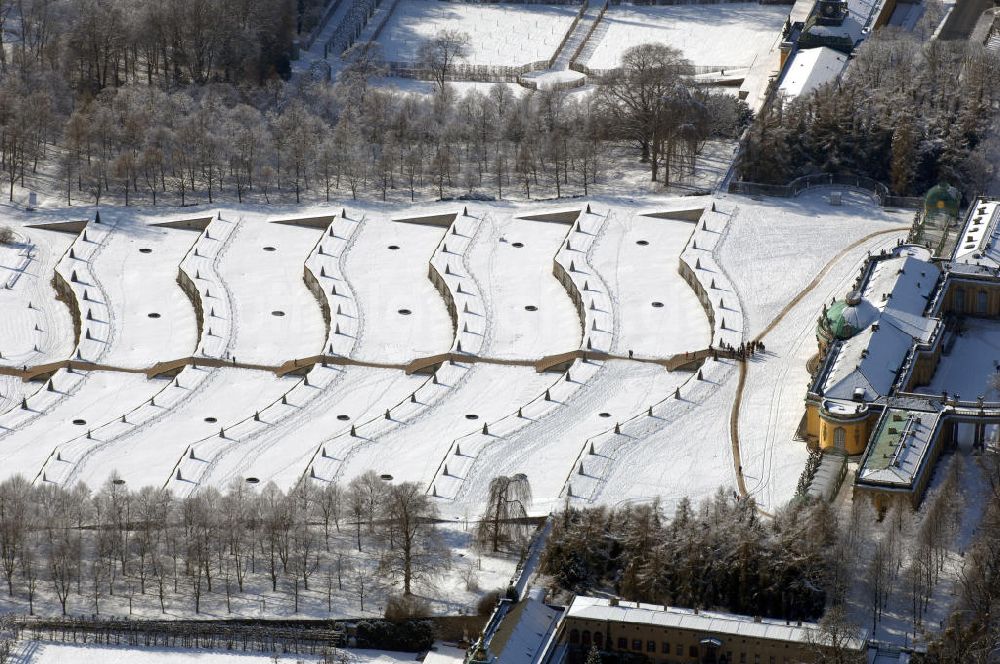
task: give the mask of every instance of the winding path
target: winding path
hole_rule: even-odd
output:
[[[810,293],[814,290],[839,261],[850,252],[880,236],[909,230],[909,226],[896,226],[871,233],[857,240],[843,249],[830,259],[809,283],[793,297],[775,317],[752,341],[760,342]],[[739,419],[748,368],[747,360],[742,360],[739,364],[739,378],[730,417],[730,432],[733,458],[738,488],[740,496],[745,498],[749,495],[743,475],[739,435]]]

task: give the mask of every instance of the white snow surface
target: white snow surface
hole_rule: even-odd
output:
[[[18,664],[169,664],[180,661],[201,664],[269,664],[276,661],[285,664],[293,664],[297,662],[318,662],[323,659],[319,656],[257,653],[237,651],[220,651],[180,648],[146,648],[89,644],[85,645],[71,645],[54,642],[28,641],[19,643],[12,661]],[[415,661],[415,655],[410,653],[370,650],[349,650],[350,661],[359,664],[391,664]]]
[[[695,223],[634,214],[625,216],[612,215],[606,234],[598,243],[594,253],[597,271],[606,277],[617,304],[618,332],[614,345],[615,352],[633,351],[636,357],[663,357],[707,347],[711,340],[711,330],[698,298],[678,272],[677,259],[695,228]]]
[[[160,361],[193,355],[197,342],[197,331],[195,314],[187,297],[177,283],[178,264],[199,236],[196,231],[156,227],[145,223],[140,219],[121,219],[108,236],[104,247],[93,262],[92,271],[108,301],[117,328],[113,344],[102,357],[102,362],[114,366],[138,368],[148,367]]]
[[[538,359],[546,355],[569,351],[579,347],[581,335],[578,315],[565,290],[553,274],[553,261],[570,231],[570,224],[527,220],[505,215],[488,215],[482,222],[467,256],[469,270],[480,286],[487,311],[489,327],[485,353],[493,357]],[[526,306],[538,307],[536,311],[525,310]]]
[[[448,313],[438,293],[428,278],[428,262],[445,232],[441,227],[392,221],[383,214],[363,220],[344,264],[344,272],[351,285],[365,323],[352,355],[355,359],[385,362],[402,362],[447,351],[452,346],[453,332]],[[411,311],[408,315],[399,313],[403,309]]]
[[[486,65],[521,65],[551,58],[570,26],[579,6],[569,5],[518,4],[474,4],[443,2],[439,0],[399,0],[379,37],[385,59],[391,61],[418,62],[418,48],[423,41],[434,38],[441,30],[457,30],[469,35],[469,53],[464,63]]]
[[[322,351],[326,337],[325,326],[314,296],[307,288],[303,280],[303,264],[321,234],[319,230],[274,223],[247,214],[240,220],[230,245],[218,264],[219,272],[234,305],[235,338],[229,353],[241,362],[275,365],[293,358],[315,355]]]
[[[760,53],[765,53],[780,37],[781,28],[788,14],[788,6],[751,3],[724,3],[720,4],[692,4],[653,6],[614,5],[609,8],[603,20],[607,27],[594,33],[604,35],[586,65],[595,69],[615,68],[619,65],[621,56],[629,47],[645,43],[660,43],[678,49],[694,66],[726,69],[750,66]]]
[[[121,414],[140,406],[161,389],[164,381],[146,379],[145,375],[104,371],[81,373],[60,371],[52,378],[57,392],[50,392],[41,387],[36,397],[28,398],[30,412],[15,408],[0,419],[0,476],[7,477],[19,473],[33,479],[41,471],[42,465],[60,443],[82,436],[120,418]],[[59,391],[72,389],[72,393],[64,395]]]

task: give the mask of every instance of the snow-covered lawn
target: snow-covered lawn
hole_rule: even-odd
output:
[[[41,469],[42,465],[59,444],[72,440],[86,439],[88,432],[97,432],[105,425],[119,421],[122,414],[140,406],[161,390],[166,380],[147,380],[144,374],[129,374],[114,372],[69,373],[60,370],[52,379],[56,390],[66,390],[69,383],[74,385],[73,393],[66,395],[40,388],[38,398],[28,398],[30,411],[15,409],[7,413],[0,421],[0,473],[4,477],[20,473],[32,479]],[[53,396],[53,404],[44,407],[32,405]]]
[[[199,236],[196,231],[154,227],[136,219],[123,219],[115,227],[92,265],[93,272],[108,300],[116,327],[113,343],[101,361],[107,365],[138,368],[149,367],[157,362],[193,355],[197,344],[197,327],[194,311],[189,300],[177,283],[178,265]]]
[[[20,642],[11,661],[17,664],[172,664],[176,662],[191,662],[197,664],[270,664],[275,661],[281,664],[293,664],[297,662],[317,662],[323,659],[319,656],[284,654],[270,654],[235,651],[219,651],[178,648],[141,648],[125,646],[91,645],[72,645],[35,641]],[[416,655],[410,653],[369,650],[349,650],[348,654],[350,662],[358,664],[392,664],[415,661]]]
[[[160,395],[163,405],[143,404],[142,409],[150,411],[148,422],[142,414],[135,414],[125,423],[115,420],[88,440],[80,437],[61,447],[62,462],[50,462],[51,474],[67,485],[81,480],[93,487],[99,486],[114,470],[133,487],[160,486],[170,478],[171,471],[189,445],[195,445],[196,455],[206,459],[209,446],[220,444],[234,444],[235,433],[230,433],[228,440],[219,439],[220,428],[230,429],[238,423],[252,418],[255,409],[259,410],[276,401],[298,381],[294,378],[278,378],[269,372],[227,368],[210,369],[200,368],[187,370],[180,380],[195,373],[200,374],[196,390],[188,389],[184,395],[184,383],[170,388],[181,392],[176,399]],[[204,449],[197,444],[204,441]]]
[[[438,0],[400,0],[378,39],[386,59],[392,61],[415,62],[420,44],[444,30],[456,30],[469,34],[469,55],[464,61],[471,64],[516,66],[551,58],[580,8],[574,5],[510,4],[476,4],[445,2]]]
[[[219,271],[234,305],[235,315],[233,341],[230,351],[237,361],[275,365],[294,358],[316,355],[323,350],[326,339],[325,325],[315,298],[306,286],[303,277],[303,265],[321,234],[319,230],[272,223],[253,215],[246,215],[239,223],[230,245],[224,252],[219,263]]]
[[[579,347],[581,336],[578,314],[565,290],[553,274],[553,260],[570,231],[570,224],[528,220],[506,215],[489,215],[481,222],[483,226],[468,254],[468,265],[486,300],[488,323],[486,354],[494,357],[538,359],[546,355],[568,351]]]
[[[371,216],[362,222],[344,263],[344,271],[361,312],[361,331],[352,355],[355,359],[385,362],[406,362],[415,358],[445,352],[451,347],[453,331],[447,310],[440,296],[428,278],[428,262],[446,230],[440,227],[391,221],[385,214]]]
[[[510,418],[492,428],[489,440],[471,440],[461,453],[472,457],[464,470],[459,470],[462,482],[455,503],[467,506],[480,505],[485,499],[490,479],[498,475],[509,475],[522,472],[528,475],[533,494],[532,513],[545,513],[559,507],[565,482],[574,470],[574,463],[585,440],[591,436],[614,427],[615,422],[626,419],[672,393],[676,387],[691,375],[683,372],[669,372],[657,365],[610,361],[597,366],[593,377],[572,389],[570,398],[561,402],[558,391],[552,390],[553,401],[541,403],[549,410],[540,417]],[[608,502],[616,502],[617,497],[609,496]]]
[[[695,294],[678,272],[678,258],[695,227],[693,222],[664,219],[634,214],[613,214],[605,234],[598,242],[594,252],[597,271],[607,279],[616,304],[619,331],[615,343],[615,351],[623,354],[630,350],[638,357],[663,357],[707,347],[711,339],[711,331],[702,307]]]
[[[618,67],[622,53],[632,46],[645,43],[660,43],[676,48],[695,66],[726,68],[747,67],[753,63],[759,52],[766,52],[780,37],[781,28],[788,14],[788,6],[751,3],[723,3],[658,6],[615,5],[609,8],[603,20],[607,25],[598,29],[594,36],[603,35],[586,65],[596,69]]]
[[[55,265],[73,242],[75,235],[20,227],[17,231],[17,244],[0,246],[0,317],[0,364],[12,366],[41,363],[65,358],[72,349],[73,327],[69,311],[63,303],[57,301],[50,282]],[[0,398],[0,411],[3,402]]]
[[[827,262],[848,245],[871,233],[907,226],[912,222],[912,212],[887,210],[878,206],[869,195],[857,192],[843,191],[841,206],[829,205],[830,189],[819,189],[805,192],[795,198],[754,200],[744,196],[729,196],[726,209],[733,216],[718,256],[726,271],[738,286],[740,300],[747,318],[747,339],[757,336],[795,295],[811,281]],[[814,322],[819,315],[819,308],[798,307],[797,311]],[[842,291],[835,296],[841,298],[847,294]]]

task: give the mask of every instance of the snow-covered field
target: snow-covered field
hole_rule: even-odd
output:
[[[175,648],[141,648],[122,646],[94,645],[74,645],[34,641],[18,643],[11,661],[15,664],[170,664],[177,661],[192,662],[199,664],[294,664],[298,662],[321,662],[323,657],[306,655],[250,653],[239,651],[218,651]],[[392,664],[415,661],[415,655],[410,653],[368,650],[348,650],[348,661],[357,664]]]
[[[515,4],[473,4],[446,2],[439,0],[400,0],[379,37],[384,57],[390,61],[414,62],[418,60],[417,52],[422,42],[432,38],[443,30],[456,30],[470,35],[469,53],[465,63],[481,65],[520,65],[551,58],[572,22],[579,8],[574,5]]]
[[[723,3],[658,6],[615,5],[610,7],[594,35],[601,42],[587,47],[593,53],[585,65],[595,69],[618,67],[622,53],[631,46],[646,43],[661,43],[677,49],[696,67],[737,68],[750,66],[760,52],[765,52],[780,38],[781,28],[788,14],[787,6],[750,3]]]
[[[73,328],[47,282],[63,252],[59,268],[78,301],[94,308],[92,339],[80,338],[81,350],[112,365],[149,365],[188,354],[266,367],[185,366],[177,376],[148,379],[141,373],[58,371],[50,384],[5,381],[11,400],[27,393],[28,410],[11,403],[0,417],[0,452],[6,475],[17,472],[49,482],[99,484],[115,470],[133,487],[165,484],[180,493],[255,477],[288,488],[303,477],[344,482],[367,470],[425,484],[447,517],[476,514],[492,476],[527,472],[536,498],[532,513],[545,513],[566,499],[610,504],[661,497],[668,506],[684,496],[696,498],[733,484],[740,465],[749,490],[765,506],[778,506],[792,494],[805,456],[805,446],[794,439],[813,343],[814,322],[822,302],[842,293],[866,252],[893,243],[899,233],[878,234],[835,260],[838,253],[865,236],[906,226],[908,214],[883,211],[862,194],[845,194],[843,206],[829,206],[825,191],[812,191],[790,201],[721,197],[699,223],[666,218],[663,213],[707,206],[709,198],[599,199],[562,208],[528,203],[356,207],[344,218],[339,208],[322,206],[275,214],[257,209],[192,212],[213,217],[205,231],[153,227],[157,215],[117,211],[90,232],[68,264],[71,234],[16,227],[37,258],[20,270],[18,247],[2,253],[16,287],[0,291],[14,309],[28,311],[61,333],[42,337],[20,323],[1,330],[14,341],[27,334],[53,351],[17,355],[32,363],[69,356]],[[789,301],[826,267],[824,277],[767,334],[768,353],[750,362],[739,423],[740,459],[734,459],[728,428],[738,370],[733,360],[709,358],[697,372],[667,370],[656,362],[722,341],[735,344],[760,334]],[[347,364],[318,364],[297,375],[276,376],[276,364],[321,353],[349,359]],[[534,361],[576,349],[610,352],[610,360],[567,356],[559,370],[537,373]],[[698,296],[678,271],[682,259],[708,292],[716,323],[711,327]],[[434,375],[401,371],[404,364],[451,350],[457,360],[440,363]],[[203,321],[197,339],[194,306],[177,284],[178,269],[194,286]],[[151,322],[178,326],[176,335],[147,325],[151,306],[164,316]],[[311,220],[303,226],[271,223],[293,217]],[[462,361],[464,353],[490,362]]]

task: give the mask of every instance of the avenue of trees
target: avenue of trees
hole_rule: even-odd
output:
[[[126,599],[130,614],[134,603],[141,614],[200,613],[210,597],[213,613],[268,612],[267,606],[255,605],[262,593],[282,596],[294,611],[331,611],[334,602],[351,611],[369,612],[381,606],[404,613],[423,610],[415,596],[416,589],[429,589],[448,564],[450,554],[435,523],[436,512],[428,495],[415,483],[387,483],[370,471],[345,485],[304,482],[286,494],[272,484],[254,488],[240,481],[223,493],[208,487],[181,499],[153,486],[134,491],[111,479],[95,493],[81,485],[69,490],[46,483],[34,485],[18,475],[0,483],[0,582],[7,596],[20,602],[30,615],[101,614],[110,598]]]
[[[781,185],[797,177],[815,173],[862,174],[887,184],[894,194],[918,196],[942,180],[962,188],[967,196],[985,191],[1000,164],[1000,154],[996,110],[1000,97],[1000,56],[971,41],[922,41],[914,34],[885,29],[875,33],[861,45],[841,80],[789,101],[778,100],[762,111],[751,129],[741,163],[741,176],[743,180]]]
[[[442,33],[420,48],[422,63],[435,73],[434,94],[407,93],[378,83],[385,71],[378,44],[356,43],[335,83],[303,75],[287,83],[289,49],[296,25],[295,3],[246,0],[231,5],[212,0],[173,0],[124,4],[113,0],[27,1],[17,12],[0,0],[0,16],[27,31],[0,61],[0,179],[11,201],[18,186],[62,198],[63,202],[171,205],[218,202],[313,202],[344,198],[530,197],[587,194],[624,147],[627,159],[648,165],[651,178],[667,184],[693,169],[695,156],[710,138],[735,138],[749,119],[745,104],[731,96],[693,88],[687,76],[690,68],[675,49],[649,44],[629,49],[621,67],[602,79],[595,92],[527,91],[500,83],[459,94],[444,78],[465,50],[465,35]]]

